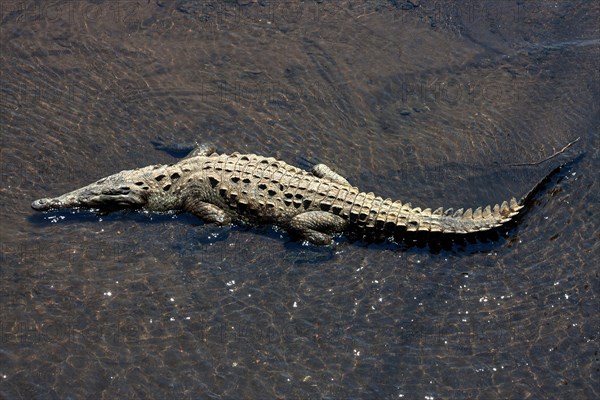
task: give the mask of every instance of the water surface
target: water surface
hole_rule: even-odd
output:
[[[598,6],[588,2],[467,2],[462,6],[430,1],[313,2],[9,2],[2,2],[0,26],[1,216],[0,392],[4,398],[429,398],[600,398],[598,360],[599,306],[598,157],[600,31]],[[251,152],[274,156],[305,168],[318,161],[327,163],[361,189],[426,207],[474,207],[523,195],[550,170],[580,153],[584,156],[555,176],[516,226],[492,242],[458,243],[450,250],[432,251],[428,247],[354,242],[339,237],[335,248],[304,247],[273,227],[212,228],[190,216],[120,213],[106,216],[62,211],[35,215],[29,206],[33,199],[60,194],[121,170],[176,160],[151,144],[156,141],[171,143],[213,142],[223,152]],[[575,138],[582,137],[571,153],[537,164]]]

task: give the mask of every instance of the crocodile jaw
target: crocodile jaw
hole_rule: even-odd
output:
[[[107,195],[103,194],[84,197],[79,196],[75,197],[71,195],[76,192],[72,192],[55,198],[44,198],[33,201],[31,207],[37,211],[46,211],[51,209],[70,208],[76,208],[81,207],[85,208],[108,209],[114,210],[128,208],[137,208],[142,207],[146,202],[136,196],[126,195]]]
[[[55,198],[43,198],[34,201],[31,206],[34,210],[41,211],[46,211],[51,209],[84,207],[85,208],[109,209],[113,210],[128,208],[138,208],[143,206],[146,202],[144,198],[140,195],[124,189],[112,192],[104,193],[96,193],[88,191],[86,187]]]
[[[115,174],[99,181],[81,188],[54,198],[43,198],[34,201],[31,206],[34,210],[41,211],[46,211],[52,209],[85,207],[83,208],[94,208],[104,210],[115,210],[129,208],[138,208],[142,207],[146,204],[148,195],[146,191],[147,187],[136,185],[123,180],[120,174]]]

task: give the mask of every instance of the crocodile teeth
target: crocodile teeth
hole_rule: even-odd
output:
[[[464,213],[463,218],[468,219],[472,219],[473,217],[473,212],[471,208],[470,208],[465,212]]]
[[[434,212],[433,210],[433,215],[435,215],[439,216],[443,215],[443,209],[444,208],[441,207],[437,208]]]
[[[427,208],[421,212],[425,216],[431,216],[432,212],[431,208]]]
[[[454,212],[453,208],[447,208],[449,209],[445,210],[444,215],[447,216],[452,216],[452,215]]]
[[[481,219],[482,217],[482,209],[483,208],[479,207],[473,212],[473,219]]]
[[[462,216],[463,214],[463,208],[458,209],[454,214],[453,217],[458,218]]]

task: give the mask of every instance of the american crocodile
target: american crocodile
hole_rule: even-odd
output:
[[[518,201],[514,198],[497,205],[464,210],[420,208],[360,191],[326,165],[318,164],[309,172],[273,158],[250,154],[218,154],[213,147],[203,146],[197,148],[178,163],[167,165],[153,165],[142,168],[122,171],[81,188],[54,198],[44,198],[32,202],[32,208],[39,211],[54,209],[83,207],[109,211],[118,209],[135,208],[161,212],[173,210],[191,213],[207,223],[225,225],[235,221],[279,225],[299,239],[319,245],[331,244],[333,234],[350,231],[386,237],[405,232],[430,232],[464,234],[486,231],[501,226],[515,217],[523,207],[524,199]]]

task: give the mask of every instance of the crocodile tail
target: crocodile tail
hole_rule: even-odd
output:
[[[433,232],[446,233],[465,234],[485,231],[499,227],[514,218],[524,206],[523,201],[519,202],[514,198],[509,201],[505,201],[501,204],[497,204],[493,206],[479,207],[474,210],[470,208],[465,211],[461,209],[455,211],[451,208],[447,209],[439,208],[433,211],[429,208],[422,210],[419,207],[411,209],[405,216],[399,216],[398,226],[404,226],[408,232]]]
[[[439,208],[434,211],[430,209],[411,208],[403,213],[398,214],[397,226],[405,226],[407,231],[418,231],[465,234],[485,231],[499,227],[513,219],[534,197],[566,164],[561,164],[551,171],[542,179],[522,198],[518,202],[514,197],[509,201],[505,201],[501,204],[497,204],[493,206],[480,207],[474,210],[469,208],[465,211]]]

